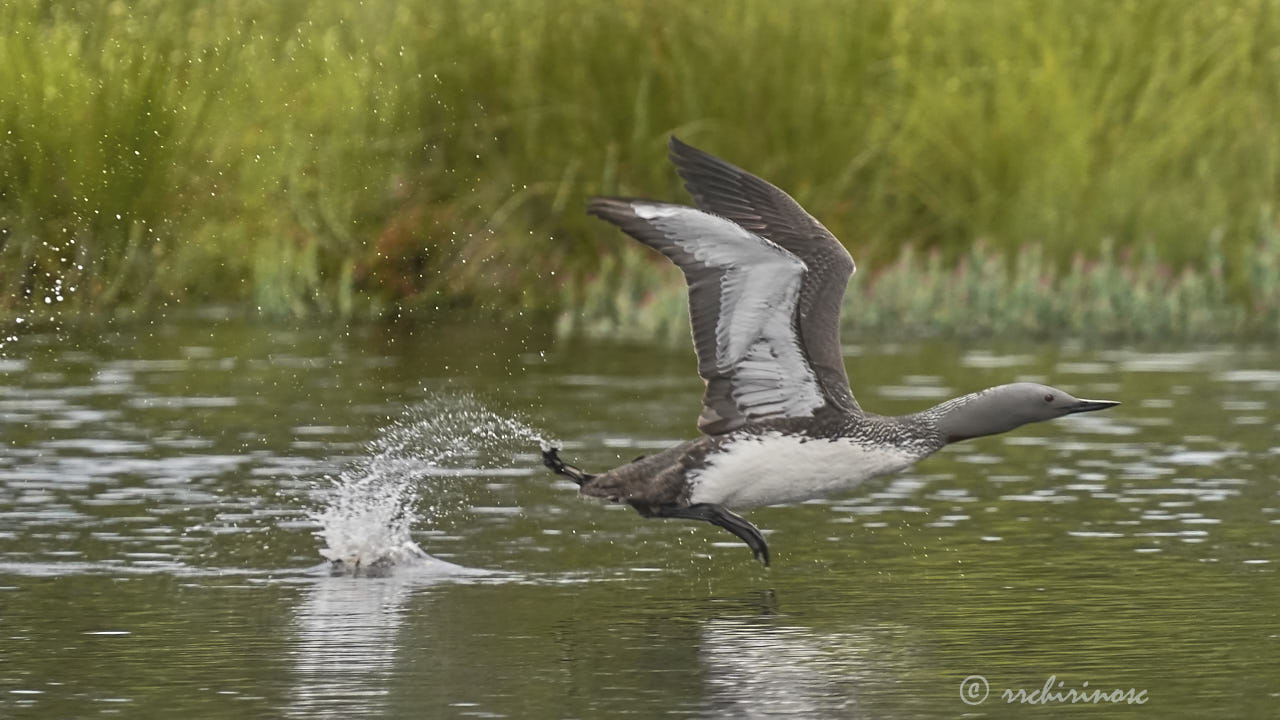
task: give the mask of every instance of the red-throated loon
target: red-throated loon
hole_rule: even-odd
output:
[[[643,516],[708,521],[737,535],[766,566],[770,553],[760,530],[730,509],[794,503],[848,491],[870,478],[903,469],[952,442],[1009,431],[1024,424],[1116,406],[1116,401],[1080,400],[1057,388],[1026,382],[988,388],[906,416],[882,416],[863,411],[851,393],[838,340],[840,308],[855,262],[835,237],[786,193],[764,180],[671,137],[669,155],[698,207],[627,198],[594,198],[587,210],[668,257],[686,276],[698,371],[706,383],[698,438],[600,474],[589,474],[560,460],[556,447],[543,449],[544,464],[579,483],[581,495],[630,504]]]

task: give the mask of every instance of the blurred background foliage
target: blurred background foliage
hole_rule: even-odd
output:
[[[862,268],[850,297],[858,328],[927,333],[1036,332],[1052,322],[1076,332],[1165,336],[1280,335],[1280,242],[1272,212],[1280,170],[1280,3],[1268,0],[1057,1],[841,0],[678,2],[674,0],[447,0],[425,3],[219,0],[10,0],[0,13],[0,316],[118,316],[210,301],[272,316],[425,316],[451,308],[558,313],[562,330],[653,337],[687,333],[678,273],[583,212],[584,197],[600,193],[686,199],[664,156],[672,132],[786,188],[845,242]]]

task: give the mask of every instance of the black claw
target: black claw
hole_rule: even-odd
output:
[[[766,567],[770,567],[770,554],[767,544],[764,544],[763,540],[760,540],[760,546],[753,546],[749,543],[747,544],[751,547],[754,557],[762,563]]]
[[[762,534],[755,526],[739,516],[730,513],[723,511],[730,515],[734,528],[726,524],[714,523],[727,529],[739,537],[746,543],[753,553],[754,558],[758,560],[767,568],[770,564],[770,555],[768,546]]]

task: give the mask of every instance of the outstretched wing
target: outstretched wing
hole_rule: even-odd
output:
[[[732,431],[748,421],[782,417],[806,417],[828,404],[801,347],[797,333],[796,310],[806,269],[802,260],[776,244],[721,217],[694,208],[635,199],[597,198],[590,200],[587,211],[614,224],[640,242],[663,253],[683,271],[689,288],[691,321],[700,374],[707,384],[699,429],[711,435]]]
[[[861,412],[850,390],[843,361],[839,333],[841,305],[850,278],[856,269],[852,257],[828,230],[781,189],[756,176],[672,137],[669,143],[669,155],[699,208],[728,219],[747,230],[770,240],[798,257],[807,267],[798,299],[798,326],[801,343],[829,403],[847,412]]]

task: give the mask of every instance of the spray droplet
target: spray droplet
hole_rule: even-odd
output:
[[[466,498],[448,500],[450,492],[457,497],[457,484],[467,482],[466,470],[509,465],[513,454],[547,442],[538,431],[517,419],[491,411],[469,394],[439,394],[406,411],[401,420],[381,430],[368,447],[369,455],[340,472],[323,495],[324,506],[312,516],[322,526],[318,534],[326,544],[319,553],[346,569],[378,567],[429,557],[411,538],[414,525],[439,518],[458,507]],[[423,492],[431,495],[425,518],[419,509]]]

